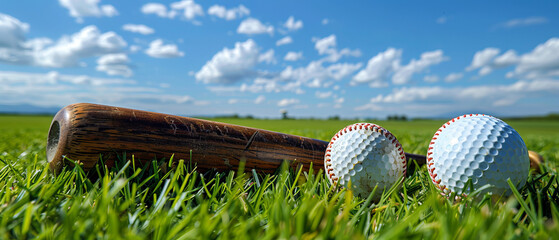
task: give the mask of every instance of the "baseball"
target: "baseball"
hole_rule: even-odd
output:
[[[457,117],[444,124],[434,135],[428,149],[427,156],[427,165],[432,182],[445,194],[453,192],[466,195],[468,191],[463,191],[467,181],[471,178],[474,189],[490,184],[490,188],[484,191],[499,195],[503,194],[507,195],[511,193],[507,180],[509,177],[518,189],[525,184],[529,173],[530,163],[526,146],[519,134],[511,127],[501,120],[491,116],[479,114],[471,114]]]
[[[327,148],[325,156],[325,170],[330,183],[335,184],[340,184],[345,187],[350,186],[354,194],[364,198],[368,197],[375,187],[378,185],[372,200],[379,201],[384,189],[388,189],[401,178],[405,176],[406,168],[406,158],[402,147],[394,135],[387,130],[375,124],[369,123],[357,123],[340,130],[332,139]]]

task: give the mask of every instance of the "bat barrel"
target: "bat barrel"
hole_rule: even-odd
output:
[[[80,103],[67,106],[59,111],[54,118],[49,131],[47,145],[47,158],[51,170],[57,174],[67,163],[64,158],[82,162],[84,170],[92,169],[100,158],[109,166],[113,166],[115,160],[125,152],[128,159],[133,155],[136,160],[145,162],[163,158],[169,159],[174,153],[174,160],[185,159],[197,164],[199,171],[212,169],[223,170],[236,170],[241,161],[245,161],[245,170],[256,169],[266,173],[273,173],[284,160],[293,162],[297,165],[301,164],[305,171],[309,170],[311,163],[316,171],[323,168],[324,153],[328,143],[324,141],[252,128],[185,117],[94,104]]]

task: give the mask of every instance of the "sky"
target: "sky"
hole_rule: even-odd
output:
[[[59,108],[72,103],[88,102],[189,116],[209,116],[235,114],[262,117],[279,117],[282,110],[295,117],[383,118],[395,114],[411,117],[450,117],[471,113],[483,113],[498,116],[542,115],[559,111],[559,1],[551,1],[273,1],[192,1],[40,0],[3,1],[0,5],[0,106],[28,106]]]

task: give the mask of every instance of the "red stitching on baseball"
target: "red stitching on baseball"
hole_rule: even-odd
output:
[[[387,138],[392,141],[392,143],[396,146],[398,153],[401,157],[403,165],[402,173],[404,178],[406,177],[407,167],[407,161],[401,144],[397,140],[394,135],[393,135],[387,130],[382,127],[375,124],[367,123],[357,123],[352,125],[351,125],[344,128],[337,133],[335,135],[329,143],[326,151],[325,158],[325,162],[326,162],[325,166],[327,173],[333,172],[329,176],[333,184],[337,184],[338,176],[337,178],[332,167],[331,160],[331,155],[327,153],[331,152],[331,149],[334,142],[349,130],[350,132],[353,129],[357,130],[357,126],[359,129],[363,129],[363,127],[372,131],[378,132],[383,135]]]
[[[435,172],[436,168],[434,162],[432,162],[434,158],[429,156],[433,155],[433,146],[438,140],[437,136],[449,125],[459,119],[469,117],[475,116],[479,116],[480,114],[464,114],[464,115],[454,118],[443,124],[435,133],[429,146],[427,154],[427,162],[428,162],[427,166],[429,174],[432,180],[436,187],[440,189],[443,193],[449,189],[444,185],[440,185],[442,179],[436,179],[437,175],[438,176]],[[486,116],[485,114],[481,114],[481,117],[482,116]]]

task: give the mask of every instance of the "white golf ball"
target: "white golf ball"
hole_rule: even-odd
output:
[[[499,195],[503,194],[507,195],[511,193],[507,180],[509,177],[518,189],[524,185],[528,177],[530,164],[526,146],[519,134],[511,127],[501,120],[491,116],[479,114],[471,114],[454,118],[443,125],[434,135],[428,149],[427,156],[427,165],[432,181],[443,193],[448,194],[452,192],[459,194],[467,194],[469,190],[463,191],[467,181],[471,179],[475,190],[489,183],[492,187],[484,191]]]
[[[363,197],[368,197],[378,183],[373,199],[378,202],[384,189],[388,189],[402,177],[405,176],[406,168],[406,161],[405,154],[400,143],[389,131],[377,125],[369,123],[357,123],[340,130],[332,139],[327,148],[325,156],[325,170],[328,178],[332,184],[340,184],[346,188],[351,180],[351,189],[355,195]]]

